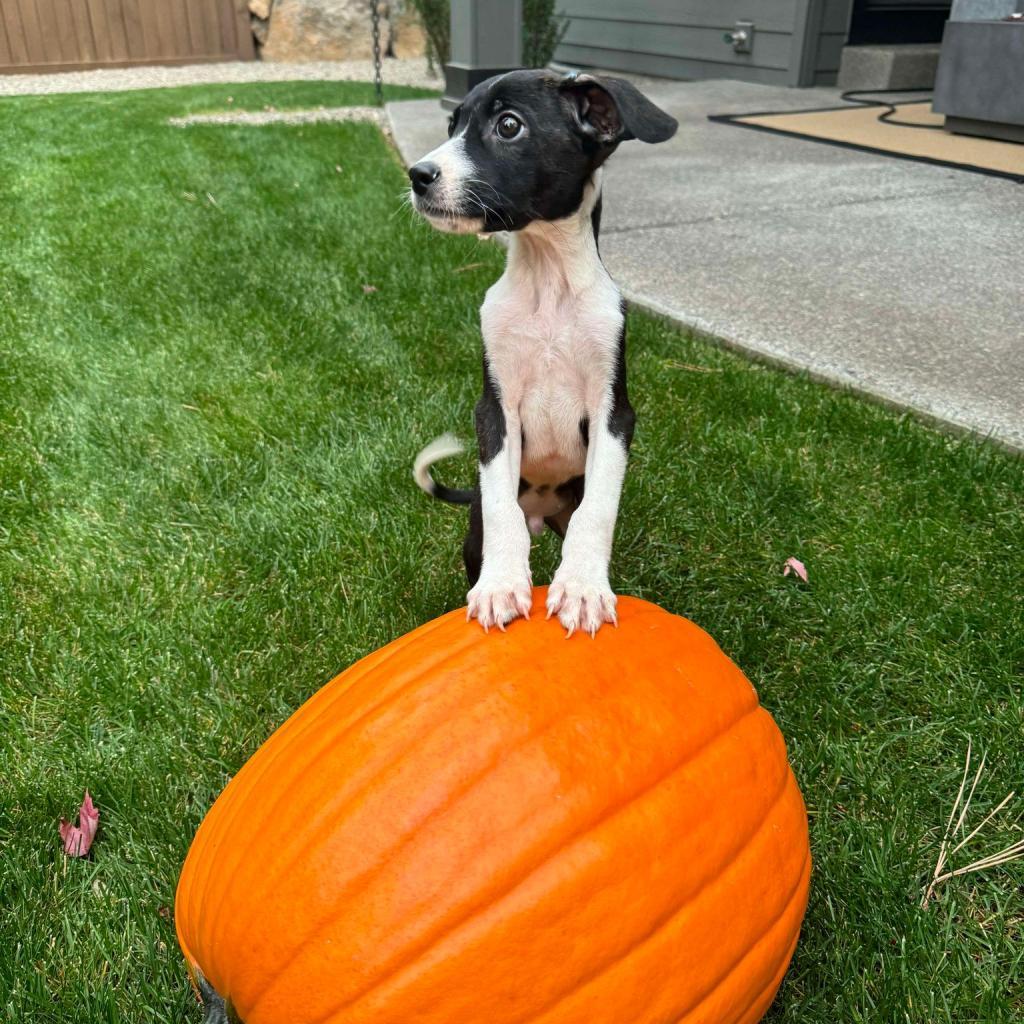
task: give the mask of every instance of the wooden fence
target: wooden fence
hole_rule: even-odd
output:
[[[246,0],[0,0],[0,73],[77,70],[86,68],[252,59],[255,55]]]

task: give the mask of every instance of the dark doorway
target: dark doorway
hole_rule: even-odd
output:
[[[944,25],[950,13],[951,2],[937,2],[933,0],[855,0],[848,43],[852,45],[938,43],[942,38]]]

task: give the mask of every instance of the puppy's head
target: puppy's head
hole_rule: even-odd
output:
[[[558,220],[578,210],[589,178],[622,141],[636,139],[654,144],[672,138],[678,123],[644,97],[631,83],[620,79],[572,73],[564,77],[543,70],[510,72],[477,85],[450,117],[448,140],[409,169],[413,203],[417,211],[440,230],[459,232],[518,230],[535,220]]]

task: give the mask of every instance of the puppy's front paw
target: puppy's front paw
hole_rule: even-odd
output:
[[[593,637],[604,622],[617,625],[616,608],[616,597],[606,580],[594,581],[568,573],[562,573],[560,568],[549,588],[547,602],[547,617],[556,615],[570,637],[578,629],[588,632]]]
[[[507,623],[519,616],[529,619],[532,600],[532,589],[529,575],[516,578],[510,574],[491,574],[484,573],[467,595],[467,621],[475,617],[487,632],[491,626],[496,626],[503,631]]]

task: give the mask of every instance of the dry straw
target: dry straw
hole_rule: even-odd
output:
[[[957,868],[948,868],[951,858],[966,847],[1010,802],[1016,794],[1011,792],[968,834],[953,846],[957,834],[966,832],[968,812],[985,765],[985,755],[980,760],[965,800],[965,793],[971,768],[972,746],[969,740],[961,783],[949,817],[935,868],[930,882],[923,888],[922,907],[926,909],[938,886],[955,877],[988,869],[1013,861],[1024,856],[1024,837],[997,852]]]

